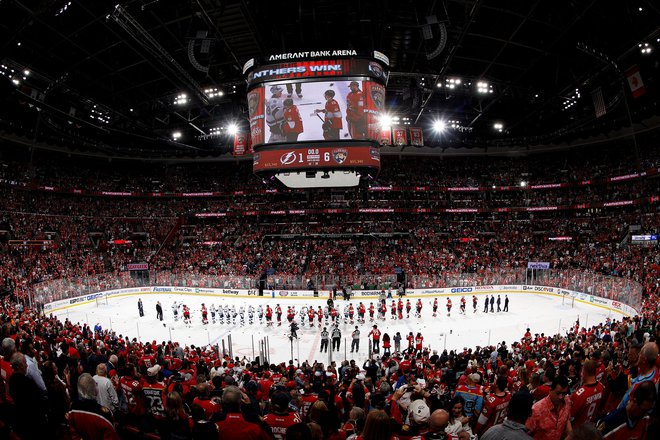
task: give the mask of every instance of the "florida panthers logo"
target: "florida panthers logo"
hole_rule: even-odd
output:
[[[348,157],[348,152],[345,148],[341,148],[333,150],[332,155],[334,160],[339,164],[343,164],[346,160]]]

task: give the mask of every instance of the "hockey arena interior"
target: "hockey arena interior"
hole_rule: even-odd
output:
[[[660,8],[652,1],[501,2],[493,0],[264,2],[252,0],[129,0],[123,1],[9,0],[0,2],[0,329],[0,439],[168,440],[201,439],[345,440],[660,439],[659,370],[660,304],[660,111],[659,92]]]

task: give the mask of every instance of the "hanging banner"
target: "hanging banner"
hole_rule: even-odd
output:
[[[404,128],[395,128],[393,129],[392,129],[394,145],[401,146],[407,145],[407,138],[406,129]]]
[[[392,139],[391,132],[390,128],[383,128],[380,130],[380,134],[379,141],[380,145],[388,145],[386,146],[392,145]]]
[[[250,133],[253,145],[264,143],[265,139],[264,133],[265,127],[264,103],[265,101],[264,89],[260,87],[248,92],[248,106],[250,126]]]
[[[637,98],[641,96],[646,92],[644,84],[638,67],[634,66],[626,71],[626,75],[631,92],[633,97]]]
[[[416,146],[423,146],[424,142],[423,141],[423,132],[421,127],[411,127],[409,128],[410,134],[410,141],[411,145]]]
[[[234,137],[234,143],[233,156],[241,156],[245,155],[247,146],[247,134],[243,133],[236,133]]]
[[[528,261],[528,269],[550,269],[550,262],[534,262],[530,261],[529,263]]]

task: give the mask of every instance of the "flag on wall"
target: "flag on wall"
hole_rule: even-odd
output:
[[[638,67],[634,66],[626,71],[626,75],[631,92],[633,97],[637,98],[641,96],[646,92],[644,84]]]

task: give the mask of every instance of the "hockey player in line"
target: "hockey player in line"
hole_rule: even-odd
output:
[[[352,302],[349,306],[348,312],[350,321],[350,324],[354,324],[354,318],[355,312]]]
[[[473,313],[477,314],[478,301],[476,295],[473,295],[472,299],[473,303]]]
[[[206,307],[204,303],[202,303],[201,306],[202,324],[204,325],[208,324],[208,312]]]
[[[406,319],[409,319],[411,308],[412,310],[412,306],[410,300],[408,299],[406,303]]]
[[[320,307],[322,306],[318,306],[317,312],[318,326],[320,329],[322,326],[322,322],[324,317],[324,313],[322,308]],[[325,315],[326,317],[326,322],[327,320],[327,315]]]
[[[416,310],[415,317],[420,318],[421,318],[421,315],[423,306],[421,298],[417,300],[416,306]]]
[[[308,309],[307,306],[302,306],[299,313],[300,321],[301,322],[300,326],[303,327],[305,326],[305,318],[307,318],[307,313]]]
[[[257,309],[257,313],[260,325],[261,324],[263,323],[264,311],[263,307],[260,303]]]
[[[370,322],[374,322],[375,307],[373,303],[370,303],[369,308],[369,310]]]
[[[190,316],[190,310],[187,305],[183,305],[183,313],[184,323],[188,325],[190,325],[191,321]]]
[[[438,300],[436,297],[433,302],[433,317],[436,317],[437,315],[438,304]]]
[[[314,323],[315,311],[312,307],[310,307],[307,312],[308,317],[309,321],[309,327],[312,328],[314,327]]]
[[[464,315],[465,315],[466,309],[466,300],[464,296],[462,296],[460,302],[460,313]]]
[[[452,302],[451,300],[448,296],[447,298],[447,306],[446,304],[447,310],[447,315],[449,318],[451,314]]]
[[[265,315],[266,319],[266,323],[267,327],[273,327],[272,316],[273,313],[271,308],[270,305],[267,305]]]
[[[279,304],[276,304],[276,314],[277,318],[278,326],[281,326],[282,310]]]
[[[240,325],[243,326],[245,325],[245,308],[242,304],[239,308]]]
[[[172,306],[172,310],[174,321],[177,322],[178,320],[179,306],[176,301],[175,301]]]
[[[358,321],[363,324],[365,323],[365,317],[366,309],[363,303],[361,302],[360,301],[358,308]]]
[[[396,306],[395,301],[392,301],[391,306],[391,318],[392,320],[396,320]]]
[[[218,318],[219,324],[223,325],[224,323],[224,319],[225,313],[222,306],[219,306],[218,309]]]
[[[252,325],[254,322],[254,316],[255,310],[252,304],[250,304],[247,311],[248,313],[248,321],[249,325]]]
[[[216,322],[216,316],[217,310],[214,303],[212,303],[209,309],[209,310],[211,314],[211,320],[214,325]]]

